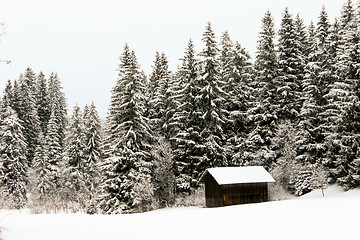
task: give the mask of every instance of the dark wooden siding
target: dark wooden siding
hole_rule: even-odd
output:
[[[239,204],[254,203],[267,201],[268,199],[268,194],[267,183],[245,183],[243,184],[239,184],[223,185],[219,186],[222,188],[224,202],[224,206]]]
[[[206,203],[206,207],[217,207],[224,206],[223,197],[223,193],[221,188],[213,177],[209,174],[208,174],[205,179],[205,191]]]

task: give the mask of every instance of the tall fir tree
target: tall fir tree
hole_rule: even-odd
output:
[[[200,98],[199,105],[202,112],[203,123],[202,130],[200,134],[205,148],[205,154],[198,167],[194,171],[198,173],[199,177],[207,167],[215,167],[226,166],[226,152],[224,147],[224,143],[226,140],[223,128],[226,118],[226,110],[223,105],[225,101],[224,83],[220,77],[218,56],[219,52],[216,41],[215,34],[212,29],[210,22],[209,21],[205,29],[202,40],[205,44],[205,48],[200,53],[201,58],[200,73],[200,83],[199,94]]]
[[[199,90],[199,62],[196,58],[196,55],[193,42],[190,40],[187,47],[178,73],[179,81],[181,84],[181,90],[178,97],[179,106],[175,114],[175,118],[179,123],[177,132],[176,133],[172,140],[177,146],[174,151],[176,182],[176,190],[179,192],[189,192],[195,188],[197,184],[199,173],[194,171],[200,163],[204,152],[204,148],[200,134],[203,125],[202,113],[199,104]]]
[[[229,112],[229,118],[231,123],[231,127],[227,134],[228,135],[227,142],[227,148],[231,155],[229,159],[231,161],[227,164],[234,166],[245,165],[246,160],[243,155],[246,150],[246,147],[244,143],[251,128],[248,123],[249,110],[256,106],[256,99],[254,96],[254,70],[249,53],[237,42],[234,44],[233,73],[233,77],[234,81],[230,91],[227,93],[230,97],[228,101],[230,102],[231,106],[228,110]]]
[[[22,126],[22,122],[17,116],[16,112],[8,105],[3,111],[0,117],[0,184],[0,193],[4,203],[6,202],[10,208],[20,208],[25,207],[27,200],[27,185],[29,180],[28,175],[27,146],[26,140],[23,134],[24,127]]]
[[[323,139],[323,134],[320,128],[320,120],[318,116],[322,111],[323,95],[317,77],[320,70],[318,66],[317,57],[317,48],[318,48],[316,36],[316,32],[314,24],[311,22],[308,28],[308,38],[309,42],[308,49],[308,54],[306,60],[305,74],[302,83],[302,107],[300,111],[298,127],[299,127],[299,133],[296,137],[297,161],[305,164],[314,163],[322,156],[324,149],[322,141]]]
[[[30,166],[35,153],[35,150],[38,143],[37,138],[40,130],[40,126],[39,119],[37,114],[37,110],[35,94],[36,88],[36,77],[34,73],[31,68],[27,68],[24,74],[19,76],[18,83],[18,87],[15,89],[14,87],[14,103],[13,107],[17,114],[19,118],[23,123],[24,131],[23,133],[26,140],[28,149],[27,154],[27,158]]]
[[[279,70],[279,76],[276,81],[277,93],[277,97],[279,106],[278,115],[280,119],[289,119],[294,121],[299,113],[301,105],[300,99],[300,82],[301,80],[299,75],[302,69],[303,64],[300,47],[293,18],[286,7],[284,12],[279,32],[278,54]]]
[[[66,120],[67,114],[66,103],[64,94],[62,90],[61,82],[56,73],[51,73],[49,78],[48,85],[48,92],[50,108],[51,111],[50,118],[47,125],[47,133],[45,137],[45,141],[47,152],[47,158],[49,162],[50,166],[49,168],[51,172],[51,180],[55,185],[56,187],[60,187],[61,166],[63,157],[64,149],[64,141],[66,128],[67,118]],[[54,194],[58,195],[58,192],[53,191]]]
[[[37,113],[39,120],[40,127],[42,131],[42,134],[45,136],[47,132],[47,125],[49,121],[51,113],[50,104],[50,100],[48,94],[48,90],[47,81],[44,74],[40,72],[37,77],[36,86],[35,97],[36,99]]]
[[[6,85],[5,87],[1,101],[1,108],[5,110],[8,107],[13,107],[13,103],[14,99],[13,94],[13,87],[11,81],[9,80]]]
[[[153,91],[149,100],[150,107],[149,111],[152,113],[149,116],[150,121],[155,134],[162,136],[169,140],[173,135],[172,120],[175,108],[175,95],[176,87],[170,72],[168,68],[168,62],[167,58],[164,53],[161,54],[157,52],[155,58],[153,69],[153,71],[150,77],[150,89]]]
[[[90,195],[90,204],[94,204],[95,196],[100,180],[100,176],[99,165],[103,157],[101,145],[102,143],[101,130],[101,126],[100,119],[97,112],[95,104],[92,102],[88,110],[84,109],[84,141],[85,147],[84,151],[85,163],[85,183],[88,191]],[[92,207],[91,205],[87,208]],[[89,211],[92,209],[88,209]]]
[[[244,164],[249,165],[262,165],[268,168],[274,160],[274,152],[270,149],[271,139],[274,135],[274,128],[276,124],[277,117],[276,112],[278,105],[276,101],[276,88],[275,81],[278,76],[278,65],[277,56],[275,48],[275,36],[274,21],[271,13],[267,11],[262,20],[262,27],[259,36],[255,61],[254,65],[255,73],[254,95],[256,98],[256,104],[249,109],[248,114],[248,124],[251,129],[245,141]]]
[[[87,163],[85,157],[84,129],[84,125],[81,111],[79,106],[75,105],[70,119],[68,124],[66,133],[64,155],[64,159],[62,165],[62,190],[63,188],[62,197],[67,201],[78,203],[83,209],[86,205],[86,203],[90,194],[86,185],[86,173]]]
[[[128,45],[125,45],[123,53],[120,58],[119,75],[117,82],[112,91],[112,97],[107,122],[106,137],[105,141],[106,145],[106,158],[101,165],[102,175],[102,182],[100,189],[99,206],[102,212],[110,214],[143,211],[148,209],[153,193],[153,188],[151,180],[151,165],[149,150],[150,148],[149,143],[151,136],[147,120],[144,116],[145,110],[145,80],[139,69],[135,53],[130,51]]]
[[[61,123],[58,120],[54,112],[51,113],[50,119],[47,126],[47,134],[45,138],[45,145],[46,143],[45,149],[47,150],[46,154],[46,158],[49,163],[50,179],[56,188],[61,187],[60,182],[61,171],[61,167],[63,155],[63,147],[62,143],[63,139],[63,136],[59,134],[59,127]],[[52,191],[51,192],[58,196],[58,192]]]
[[[49,162],[48,153],[48,144],[46,144],[46,137],[40,132],[39,139],[39,145],[37,146],[34,158],[33,165],[30,172],[30,185],[32,189],[31,195],[32,199],[33,205],[43,207],[49,203],[49,201],[54,201],[55,191],[58,189],[54,181],[53,172],[53,165]]]
[[[341,146],[339,153],[341,154],[341,158],[339,158],[335,164],[335,168],[331,169],[333,174],[337,176],[337,181],[340,185],[344,186],[346,190],[354,188],[360,186],[360,120],[360,107],[358,101],[349,108],[343,118],[343,122],[342,129],[343,132],[340,146]]]
[[[58,73],[51,73],[48,80],[48,96],[51,110],[50,117],[51,120],[51,114],[54,122],[56,122],[57,126],[52,126],[58,129],[56,129],[56,134],[58,135],[58,139],[60,147],[63,147],[63,143],[65,136],[65,130],[67,121],[66,116],[67,118],[67,109],[65,95],[62,91],[61,81],[60,80],[57,74]]]

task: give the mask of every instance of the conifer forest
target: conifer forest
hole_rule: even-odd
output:
[[[197,53],[192,39],[186,47],[177,71],[170,72],[166,53],[156,52],[152,67],[152,73],[148,76],[141,70],[131,43],[125,45],[119,58],[118,77],[109,95],[111,99],[106,120],[100,120],[95,104],[91,102],[82,109],[77,105],[69,112],[59,75],[53,72],[48,76],[41,72],[36,73],[29,66],[16,80],[9,80],[1,95],[0,106],[0,208],[34,208],[40,212],[67,209],[84,212],[109,214],[143,212],[159,208],[174,206],[177,198],[193,194],[199,187],[198,181],[205,169],[213,167],[258,165],[263,166],[269,171],[283,190],[296,196],[333,184],[338,184],[347,190],[360,186],[360,7],[347,0],[339,11],[339,17],[333,21],[328,18],[326,7],[322,8],[317,19],[305,26],[300,14],[294,15],[284,8],[279,29],[275,29],[271,11],[264,12],[258,36],[256,53],[253,59],[238,41],[233,41],[227,30],[217,37],[210,22],[206,26],[202,35],[203,49]]]

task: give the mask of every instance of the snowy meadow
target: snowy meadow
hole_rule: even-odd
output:
[[[242,205],[208,209],[199,207],[177,208],[171,208],[136,214],[116,215],[88,215],[79,213],[73,214],[29,214],[27,210],[1,210],[0,215],[2,230],[1,240],[19,240],[30,239],[45,240],[52,239],[56,240],[71,239],[83,240],[108,239],[216,239],[232,238],[237,235],[247,239],[356,239],[358,235],[358,223],[354,220],[360,212],[360,190],[353,190],[346,192],[335,185],[325,190],[325,198],[319,189],[302,197],[290,200]]]

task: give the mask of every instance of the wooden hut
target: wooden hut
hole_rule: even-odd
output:
[[[261,166],[249,166],[245,167],[229,167],[213,168],[207,169],[201,177],[199,183],[205,184],[206,207],[216,207],[240,204],[263,202],[268,200],[268,183],[275,181],[269,173]]]

